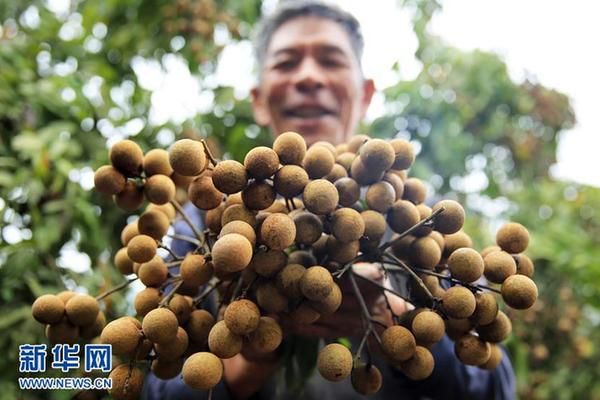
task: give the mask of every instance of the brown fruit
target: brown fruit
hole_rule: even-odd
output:
[[[355,135],[351,137],[347,144],[347,150],[354,153],[358,152],[361,146],[369,140],[371,139],[368,135],[362,134],[358,134],[360,135]]]
[[[328,315],[334,313],[340,307],[342,300],[342,294],[341,290],[337,284],[333,282],[332,289],[328,295],[324,297],[317,300],[313,300],[309,301],[309,305],[318,312],[322,315]]]
[[[137,185],[134,180],[130,180],[126,182],[125,186],[122,191],[113,196],[116,205],[120,208],[125,211],[131,212],[135,211],[142,206],[144,200],[144,196],[143,187]]]
[[[45,324],[52,324],[59,323],[63,318],[65,311],[65,303],[58,296],[47,294],[39,297],[35,300],[32,306],[32,316],[39,322]]]
[[[417,178],[408,178],[404,183],[404,188],[403,199],[408,200],[415,204],[419,204],[424,202],[426,198],[427,192],[427,188],[421,180]]]
[[[370,185],[381,180],[384,174],[384,171],[380,170],[369,169],[368,167],[363,164],[360,157],[356,157],[352,162],[350,169],[350,175],[359,185],[364,186]]]
[[[264,210],[271,206],[275,200],[276,196],[275,189],[269,183],[262,181],[255,181],[246,187],[242,192],[242,198],[245,206],[251,210]]]
[[[208,338],[208,345],[211,352],[221,359],[231,358],[240,352],[242,348],[242,337],[230,331],[225,322],[226,321],[221,320],[214,325],[210,331]]]
[[[389,210],[387,216],[387,222],[392,230],[397,233],[402,233],[419,222],[420,216],[417,207],[409,201],[405,200],[397,200]]]
[[[169,154],[166,150],[162,149],[152,149],[144,155],[143,162],[143,168],[146,176],[149,177],[158,174],[169,176],[174,172],[169,162]]]
[[[286,198],[291,198],[301,194],[309,180],[308,175],[302,167],[295,165],[285,165],[276,172],[273,181],[276,192]]]
[[[317,179],[308,183],[304,189],[303,194],[303,200],[307,210],[318,215],[323,215],[328,214],[334,211],[339,201],[339,196],[336,187],[329,181],[322,179]]]
[[[109,157],[113,166],[126,176],[139,176],[141,172],[143,163],[143,152],[138,144],[130,140],[121,140],[112,146],[109,151]]]
[[[258,251],[253,257],[248,267],[254,270],[257,274],[266,278],[271,278],[287,265],[287,257],[285,252],[277,250],[268,250],[266,251]]]
[[[332,235],[327,237],[326,246],[327,253],[330,261],[336,262],[342,264],[348,263],[357,255],[360,248],[360,241],[345,242],[341,242]]]
[[[321,314],[311,307],[308,301],[302,301],[294,310],[289,313],[290,318],[294,321],[295,324],[301,324],[306,325],[311,324],[315,322],[320,318]]]
[[[331,216],[331,232],[337,240],[344,243],[356,241],[360,239],[364,233],[365,226],[364,221],[359,212],[356,211],[350,208],[339,208]]]
[[[135,220],[124,227],[121,233],[121,242],[123,246],[127,246],[129,242],[131,239],[139,234],[138,226],[137,225],[138,221],[136,220]]]
[[[336,162],[331,170],[324,178],[325,179],[333,183],[340,179],[348,176],[348,174],[345,168],[341,165],[337,163]]]
[[[169,177],[161,174],[151,176],[147,179],[144,185],[144,193],[147,199],[152,203],[160,205],[165,204],[171,201],[175,198],[176,190],[175,184],[173,182]]]
[[[215,323],[214,317],[207,311],[202,309],[194,309],[191,313],[186,325],[186,329],[190,341],[202,344],[206,344],[207,342],[209,333]]]
[[[331,273],[326,268],[319,266],[312,266],[306,270],[300,282],[300,288],[305,297],[311,300],[318,300],[327,296],[333,289],[333,279]]]
[[[431,352],[427,348],[417,345],[413,357],[401,363],[402,372],[408,377],[413,380],[422,380],[430,376],[433,371],[434,365],[434,360]]]
[[[485,277],[490,281],[494,283],[503,283],[506,278],[516,273],[516,263],[511,255],[504,251],[495,251],[487,254],[484,260],[485,267],[484,270]]]
[[[137,326],[128,317],[122,317],[107,324],[102,331],[100,338],[101,343],[112,345],[112,353],[117,356],[130,357],[134,355],[141,341],[142,337],[141,333]]]
[[[231,233],[220,238],[216,241],[212,249],[213,262],[215,270],[215,272],[219,271],[228,273],[240,271],[246,267],[250,262],[252,258],[253,249],[251,244],[246,237],[236,233]]]
[[[247,344],[251,350],[260,354],[264,354],[272,352],[278,348],[281,343],[283,336],[281,328],[277,322],[272,317],[261,316],[258,327],[249,335]]]
[[[476,330],[482,340],[494,343],[498,343],[506,339],[512,330],[512,324],[506,314],[502,311],[498,311],[497,315],[492,323],[485,325],[481,325],[476,328]]]
[[[515,254],[525,251],[529,243],[529,232],[524,226],[518,223],[511,222],[502,226],[497,233],[496,238],[497,244],[506,252]]]
[[[516,274],[508,277],[503,283],[501,288],[502,296],[506,304],[515,309],[528,309],[534,304],[538,296],[538,290],[535,282],[525,275]]]
[[[189,199],[195,206],[203,210],[208,210],[213,209],[219,206],[223,199],[223,193],[216,189],[210,176],[202,175],[202,176],[195,178],[190,184],[187,191]]]
[[[490,345],[490,356],[488,360],[479,366],[480,368],[488,370],[493,370],[499,365],[502,360],[503,355],[500,346],[494,344]]]
[[[168,308],[176,317],[179,325],[185,324],[189,318],[192,310],[192,301],[193,301],[191,297],[178,294],[175,294],[170,300],[168,304]]]
[[[149,312],[154,309],[158,307],[160,300],[160,294],[159,290],[155,288],[150,287],[144,289],[137,294],[134,301],[134,306],[136,313],[139,317],[143,317]]]
[[[222,227],[221,222],[222,218],[225,208],[225,204],[220,204],[219,206],[213,209],[207,211],[205,215],[205,222],[208,229],[213,233],[219,233]]]
[[[176,315],[170,310],[166,308],[157,308],[152,310],[145,315],[142,322],[142,328],[145,336],[151,341],[155,343],[167,343],[175,339],[178,329],[179,324]]]
[[[484,262],[482,257],[476,250],[469,248],[459,248],[452,253],[448,259],[448,267],[453,277],[461,281],[468,283],[476,281],[483,275],[484,267]]]
[[[441,251],[436,241],[427,236],[425,237],[418,238],[412,242],[409,249],[411,262],[416,266],[424,269],[433,270],[439,263],[441,259]]]
[[[226,194],[233,194],[242,191],[246,186],[248,179],[245,167],[240,163],[234,160],[226,160],[218,163],[216,167],[214,168],[212,177],[213,183],[216,189]]]
[[[498,312],[498,305],[495,297],[492,293],[486,292],[480,292],[475,294],[476,304],[476,308],[473,314],[469,319],[472,322],[477,325],[484,325],[489,324],[493,322]]]
[[[455,352],[458,358],[464,363],[468,365],[480,365],[486,362],[490,358],[491,352],[490,344],[475,335],[469,334],[465,334],[455,342]]]
[[[150,287],[158,287],[163,284],[166,280],[168,276],[168,269],[165,262],[161,256],[155,255],[151,260],[140,265],[137,274],[143,284]]]
[[[353,362],[350,350],[346,347],[337,343],[327,344],[319,353],[317,360],[317,368],[320,374],[327,380],[334,382],[338,382],[346,378],[351,374]]]
[[[334,154],[328,148],[322,145],[312,145],[307,151],[303,161],[303,166],[308,175],[311,179],[318,179],[324,177],[331,172],[335,162]]]
[[[76,343],[79,338],[80,327],[74,325],[70,323],[66,317],[59,322],[55,324],[50,324],[46,326],[45,334],[49,342],[52,344],[62,343],[67,344],[72,344]]]
[[[83,294],[78,294],[67,301],[65,305],[65,312],[67,317],[72,324],[79,326],[91,325],[95,321],[99,311],[99,305],[97,300],[91,296]]]
[[[425,310],[415,316],[412,322],[412,332],[417,342],[422,343],[434,343],[439,341],[444,337],[445,331],[445,325],[443,320],[436,312]]]
[[[459,319],[449,318],[444,321],[446,326],[446,333],[451,340],[458,340],[462,336],[470,331],[473,327],[473,322],[469,319]]]
[[[453,286],[446,291],[442,298],[443,307],[448,316],[457,319],[462,319],[470,317],[476,309],[476,301],[472,292],[468,289],[461,286]]]
[[[254,179],[261,180],[271,177],[279,168],[279,159],[277,153],[273,150],[264,146],[260,146],[254,148],[247,153],[244,160],[244,166],[249,176]]]
[[[140,234],[147,235],[157,240],[161,240],[168,230],[170,223],[167,216],[163,213],[157,210],[150,210],[143,213],[138,220],[138,230]]]
[[[260,232],[263,243],[273,250],[283,250],[292,245],[296,236],[296,227],[293,220],[287,214],[275,213],[266,217],[266,218],[262,224]]]
[[[420,218],[420,222],[430,217],[432,213],[432,209],[423,203],[416,206],[419,213]],[[433,232],[433,227],[426,225],[422,225],[412,232],[416,236],[421,237],[426,236]]]
[[[334,185],[338,192],[339,200],[339,204],[344,207],[350,207],[358,201],[360,197],[360,188],[358,184],[354,179],[347,177],[335,181]]]
[[[222,378],[223,374],[223,365],[221,360],[213,354],[208,352],[198,352],[189,357],[185,362],[182,369],[182,379],[186,385],[193,389],[200,390],[209,390],[218,384]]]
[[[378,171],[385,171],[391,168],[395,160],[394,148],[387,141],[380,139],[371,139],[362,145],[359,152],[361,161],[368,169],[372,169]]]
[[[106,195],[114,195],[122,191],[125,187],[127,180],[125,176],[115,168],[109,165],[103,165],[94,173],[94,185],[97,190]]]
[[[205,168],[207,163],[204,146],[201,142],[189,139],[181,139],[172,144],[169,150],[169,162],[174,171],[178,174],[184,176],[195,176],[200,174]]]
[[[182,370],[183,365],[184,361],[182,357],[173,361],[167,361],[160,358],[157,358],[152,361],[150,370],[156,377],[162,380],[167,380],[172,379],[178,376]]]
[[[352,152],[342,152],[344,153],[339,153],[336,157],[336,163],[342,166],[346,171],[348,173],[350,172],[352,163],[353,162],[355,158],[357,158],[356,154]]]
[[[256,234],[252,226],[245,222],[240,220],[232,221],[223,226],[220,232],[219,237],[232,233],[236,233],[240,234],[248,239],[252,246],[254,247],[256,243]]]
[[[131,400],[140,398],[143,386],[144,379],[144,375],[141,370],[126,363],[127,364],[120,364],[113,369],[109,375],[109,377],[112,381],[112,385],[110,389],[108,389],[108,394],[117,400]]]
[[[371,210],[367,210],[360,213],[365,225],[364,233],[364,237],[370,241],[374,241],[378,242],[384,236],[386,228],[386,224],[385,217],[379,213],[375,211]]]
[[[388,183],[393,187],[395,195],[395,200],[398,200],[402,198],[404,191],[404,183],[402,179],[397,175],[391,172],[386,172],[383,177],[383,180]]]
[[[435,204],[432,209],[433,212],[443,207],[444,211],[437,215],[434,220],[434,226],[437,231],[444,234],[452,234],[458,232],[463,226],[465,218],[465,212],[463,207],[457,202],[453,200],[442,200]]]
[[[213,274],[212,263],[207,263],[203,255],[198,254],[188,253],[182,262],[180,268],[180,273],[182,278],[185,283],[191,286],[200,286],[208,283]]]
[[[315,242],[320,238],[323,231],[323,225],[321,219],[312,213],[305,211],[301,211],[293,214],[293,219],[295,226],[295,230],[296,234],[295,239],[297,243],[309,245]]]
[[[234,301],[227,306],[224,313],[224,320],[226,325],[231,332],[240,335],[246,335],[255,330],[258,326],[260,318],[260,311],[256,304],[249,300],[244,299]]]
[[[415,338],[411,332],[404,327],[397,325],[388,328],[381,334],[382,349],[386,356],[396,362],[404,361],[409,359],[414,356],[415,352],[416,344]]]
[[[148,212],[153,211],[157,211],[161,212],[166,215],[169,221],[173,221],[175,219],[176,215],[176,211],[173,205],[169,203],[160,205],[150,203],[146,208],[147,213]]]
[[[370,185],[366,193],[366,201],[369,208],[379,212],[385,214],[394,203],[396,199],[396,195],[393,187],[390,183],[383,181]]]
[[[317,264],[315,256],[310,252],[306,250],[298,250],[292,252],[289,256],[288,260],[288,264],[299,264],[305,267],[309,267]]]
[[[151,237],[146,235],[141,234],[132,238],[129,242],[127,246],[127,254],[130,259],[135,262],[140,263],[144,263],[151,260],[155,256],[157,248],[156,240]]]
[[[489,246],[488,246],[481,251],[480,253],[482,257],[483,258],[484,258],[489,254],[496,251],[500,251],[502,250],[499,246],[493,245]],[[517,255],[513,255],[514,258]],[[516,258],[515,261],[517,262]]]
[[[256,226],[256,218],[254,213],[248,209],[242,204],[235,204],[227,207],[223,212],[221,218],[221,225],[224,226],[228,223],[235,220],[240,220],[245,222],[254,227]]]
[[[278,289],[273,281],[268,281],[259,285],[256,291],[256,297],[258,305],[263,309],[269,313],[278,313],[286,310],[288,303],[288,298],[282,293]]]
[[[459,248],[467,247],[472,248],[473,244],[471,238],[467,234],[462,231],[460,231],[453,234],[448,235],[444,235],[444,242],[443,257],[449,257],[453,252]]]
[[[282,133],[275,138],[273,145],[273,149],[277,154],[282,165],[301,165],[306,153],[307,146],[303,137],[297,133],[292,131]]]
[[[97,316],[93,324],[80,327],[80,336],[86,340],[90,340],[99,336],[106,325],[106,318],[103,312],[101,310],[97,315]]]
[[[380,390],[382,383],[382,376],[380,370],[374,365],[371,364],[367,365],[362,365],[354,366],[351,373],[351,382],[354,389],[360,394],[369,396],[376,393]]]
[[[174,361],[183,356],[186,351],[188,347],[189,341],[188,336],[186,332],[182,327],[178,327],[176,337],[171,341],[167,343],[161,344],[156,344],[155,349],[158,357],[164,361]]]
[[[531,259],[527,256],[523,254],[512,255],[516,263],[517,273],[523,275],[527,276],[531,278],[533,275],[535,270],[534,265]]]
[[[302,298],[302,294],[300,284],[302,278],[307,268],[299,264],[288,264],[276,275],[276,285],[280,292],[290,299],[294,300],[298,300]]]
[[[404,170],[409,168],[413,163],[415,159],[414,151],[412,145],[407,141],[403,139],[394,139],[390,141],[390,144],[394,150],[395,156],[394,162],[391,167],[396,170]]]

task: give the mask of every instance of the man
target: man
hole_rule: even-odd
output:
[[[354,132],[360,120],[364,117],[374,92],[373,80],[363,78],[360,60],[363,46],[359,25],[355,18],[339,9],[315,1],[297,2],[288,1],[283,3],[272,16],[263,21],[256,37],[256,55],[260,72],[258,86],[252,90],[252,103],[257,123],[269,127],[274,134],[289,131],[301,132],[308,144],[323,140],[336,144],[346,141]],[[506,354],[503,362],[495,371],[490,372],[462,365],[454,356],[452,343],[447,337],[431,349],[437,363],[432,376],[424,381],[413,382],[374,355],[374,363],[380,367],[383,377],[383,387],[374,397],[384,399],[390,398],[417,399],[423,398],[508,399],[514,397],[514,376]],[[257,398],[296,398],[287,390],[277,391],[274,385],[274,377],[281,367],[279,354],[272,354],[259,359],[248,360],[242,354],[224,361],[225,370],[223,382],[214,389],[213,397],[238,399]],[[360,337],[361,323],[357,299],[350,293],[344,293],[344,301],[338,312],[311,325],[298,327],[291,321],[282,320],[285,331],[312,337]],[[362,397],[354,392],[348,379],[339,383],[328,383],[315,372],[299,398],[345,399]],[[188,389],[180,379],[163,382],[150,375],[145,391],[147,398],[187,399],[201,398],[207,394]],[[368,293],[372,315],[381,321],[390,322],[383,295]],[[376,270],[367,264],[356,267],[356,271],[378,279]],[[393,309],[398,313],[405,310],[407,306],[399,299],[392,296]]]

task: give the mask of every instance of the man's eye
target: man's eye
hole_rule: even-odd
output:
[[[321,60],[321,64],[324,66],[329,67],[341,67],[345,64],[344,63],[337,59],[331,58],[326,58]]]
[[[290,60],[285,60],[287,61],[282,61],[275,63],[274,68],[277,69],[290,69],[294,67],[295,63],[294,61]]]

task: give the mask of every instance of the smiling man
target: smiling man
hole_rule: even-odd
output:
[[[363,47],[363,41],[358,22],[353,16],[337,8],[315,1],[284,1],[271,16],[262,21],[255,39],[259,76],[257,87],[252,90],[252,103],[257,123],[269,127],[274,135],[287,131],[296,131],[303,135],[309,145],[322,140],[337,144],[349,139],[366,113],[375,89],[372,80],[364,78],[360,63]],[[378,354],[373,354],[373,361],[381,370],[383,384],[380,391],[370,398],[385,399],[513,399],[515,391],[513,373],[507,354],[495,371],[486,371],[460,363],[454,354],[454,344],[446,337],[430,349],[436,361],[432,376],[423,381],[411,381],[398,370],[389,366]],[[313,373],[300,394],[277,385],[277,377],[281,369],[281,350],[260,358],[249,358],[240,354],[224,361],[224,379],[213,391],[213,399],[359,399],[363,397],[354,390],[349,379],[336,383],[326,381],[317,373]],[[344,291],[344,282],[339,282],[344,293],[341,308],[333,315],[321,318],[311,325],[297,325],[281,316],[280,321],[286,334],[294,333],[302,336],[334,338],[349,337],[355,350],[358,346],[362,327],[358,301],[351,291]],[[180,378],[163,381],[150,374],[145,387],[145,398],[150,399],[199,399],[208,397],[207,393],[193,390],[184,385]],[[362,289],[373,317],[386,325],[392,324],[385,298],[369,286]],[[388,297],[397,315],[406,310],[405,304],[398,297]],[[176,253],[185,255],[187,244],[175,241],[173,247]],[[356,273],[371,274],[378,269],[362,265],[356,268]],[[201,225],[199,213],[190,206],[190,211]],[[177,228],[185,233],[186,225]]]

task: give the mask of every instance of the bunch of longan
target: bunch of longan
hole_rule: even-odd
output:
[[[409,142],[399,139],[387,141],[362,135],[352,137],[348,143],[336,146],[319,141],[308,148],[301,135],[289,131],[276,137],[273,146],[252,148],[242,163],[232,160],[216,162],[204,142],[185,139],[176,142],[167,150],[153,149],[145,154],[132,140],[116,143],[109,151],[110,164],[95,171],[96,189],[113,196],[116,204],[128,212],[139,210],[146,198],[149,203],[136,220],[124,227],[121,236],[122,247],[114,255],[114,265],[125,275],[134,274],[146,287],[135,296],[134,307],[139,318],[123,317],[106,324],[95,300],[94,322],[87,310],[85,323],[69,314],[70,301],[51,295],[41,296],[34,305],[34,317],[46,324],[66,324],[82,331],[93,322],[99,326],[100,342],[111,344],[115,355],[132,361],[114,368],[112,395],[116,398],[134,398],[141,390],[141,370],[133,364],[146,361],[157,378],[169,379],[181,374],[188,387],[205,390],[213,387],[223,378],[223,360],[241,353],[250,358],[275,352],[284,337],[277,318],[286,315],[298,324],[310,324],[337,311],[342,302],[341,279],[354,279],[353,263],[374,262],[394,278],[415,308],[393,319],[395,323],[384,329],[372,326],[367,310],[357,310],[357,317],[365,319],[365,339],[372,335],[376,342],[364,340],[354,356],[347,347],[333,342],[320,351],[316,365],[323,378],[336,382],[350,376],[355,389],[364,395],[378,392],[382,382],[378,367],[361,361],[361,350],[381,352],[389,363],[413,380],[428,378],[435,365],[430,349],[446,335],[455,341],[456,356],[464,363],[492,370],[502,359],[498,345],[511,331],[510,319],[499,308],[495,292],[513,309],[531,308],[537,297],[532,261],[523,253],[529,243],[528,231],[520,224],[508,223],[499,230],[496,245],[479,252],[473,249],[470,237],[462,231],[466,213],[457,201],[443,200],[430,207],[425,204],[426,184],[406,173],[416,158]],[[194,249],[181,257],[171,252],[165,258],[158,252],[167,236],[190,243]],[[204,230],[196,226],[180,204],[183,197],[204,213]],[[214,314],[202,308],[205,300],[216,291],[222,310]],[[194,236],[172,233],[171,226],[176,222],[188,224]],[[89,301],[79,300],[72,308],[92,307]],[[502,287],[498,289],[486,286],[483,278]],[[358,286],[354,285],[356,297],[362,297]]]

